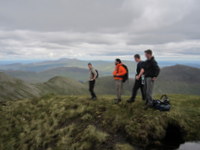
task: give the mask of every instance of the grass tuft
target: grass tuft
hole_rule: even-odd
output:
[[[124,101],[117,105],[113,104],[113,97],[107,96],[100,98],[96,101],[91,101],[83,96],[78,97],[72,96],[63,96],[49,95],[38,99],[10,101],[5,102],[3,105],[0,105],[0,150],[14,150],[18,149],[23,150],[29,149],[36,150],[94,150],[133,150],[135,146],[143,147],[147,147],[150,145],[161,145],[165,142],[173,137],[170,131],[177,131],[177,138],[188,141],[200,140],[200,97],[196,96],[170,95],[172,110],[169,112],[162,112],[151,109],[145,110],[143,101],[139,100],[132,104],[128,104]]]

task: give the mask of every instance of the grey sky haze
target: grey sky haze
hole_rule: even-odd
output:
[[[200,60],[200,32],[199,28],[200,24],[200,0],[13,0],[0,0],[0,60],[30,59],[54,59],[67,57],[67,58],[90,59],[112,59],[116,57],[121,57],[124,59],[130,59],[134,53],[138,53],[143,54],[144,50],[150,48],[154,51],[157,58],[164,60]]]

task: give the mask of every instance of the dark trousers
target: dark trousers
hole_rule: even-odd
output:
[[[89,90],[91,94],[91,97],[94,98],[96,97],[96,95],[94,91],[95,84],[95,80],[91,81],[89,81]]]
[[[142,90],[141,91],[143,101],[144,99],[145,101],[145,95],[144,86],[141,81],[142,80],[135,80],[134,86],[133,87],[131,100],[133,100],[134,101],[136,97],[138,89]]]

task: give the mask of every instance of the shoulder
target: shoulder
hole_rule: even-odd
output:
[[[125,65],[123,64],[118,67],[121,69],[125,69]]]
[[[157,64],[157,61],[154,59],[151,61],[156,64]]]
[[[143,63],[144,65],[146,61],[141,61],[138,63],[142,65]]]
[[[148,60],[144,61],[143,62],[142,60],[141,65],[144,66],[148,63]]]
[[[91,71],[94,72],[95,72],[95,68],[91,68]]]

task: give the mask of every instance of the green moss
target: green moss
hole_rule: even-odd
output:
[[[134,150],[134,149],[131,145],[127,144],[116,144],[115,150]]]
[[[104,142],[108,136],[108,134],[104,132],[97,130],[95,126],[91,125],[89,125],[84,131],[82,137],[82,139],[86,140],[84,139],[94,142]]]
[[[92,115],[91,115],[87,113],[88,114],[86,114],[80,118],[84,121],[91,121],[93,119]]]
[[[139,100],[132,104],[128,104],[124,101],[118,105],[113,104],[113,97],[107,96],[100,98],[96,101],[90,101],[85,97],[63,96],[49,95],[38,99],[31,100],[25,99],[26,100],[8,101],[0,106],[0,150],[31,149],[35,150],[38,149],[66,150],[64,149],[77,150],[100,150],[104,149],[113,150],[129,150],[133,149],[134,145],[145,147],[152,144],[155,145],[160,145],[166,136],[169,126],[174,126],[180,128],[183,133],[184,140],[200,140],[200,114],[200,97],[196,96],[176,95],[170,95],[172,110],[169,112],[162,112],[150,109],[144,111],[144,106],[143,101]]]

